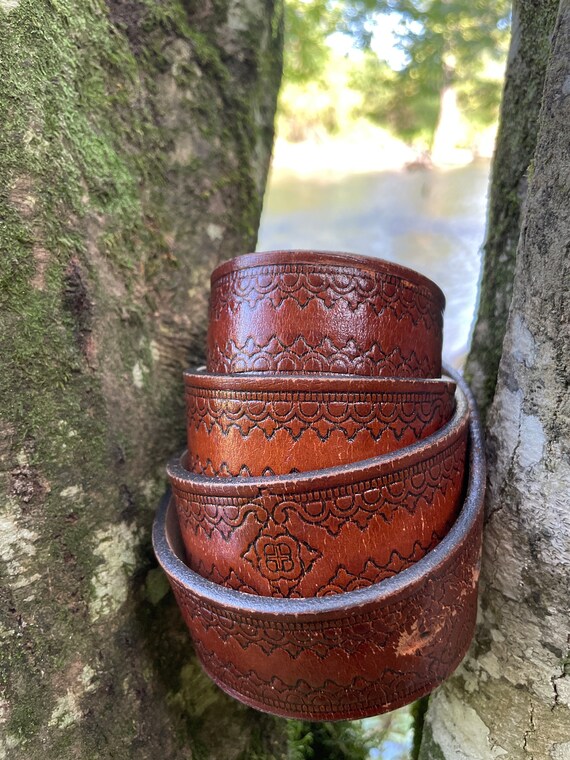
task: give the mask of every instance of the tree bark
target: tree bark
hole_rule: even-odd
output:
[[[273,118],[281,68],[281,0],[88,0],[0,0],[0,357],[0,571],[0,759],[127,758],[250,758],[283,755],[284,724],[239,706],[216,689],[200,671],[162,574],[155,568],[149,531],[157,502],[165,487],[164,464],[184,442],[182,368],[202,360],[208,273],[221,260],[254,248],[273,135]]]
[[[517,245],[520,232],[522,206],[527,192],[528,172],[535,150],[546,67],[551,47],[551,37],[560,0],[514,0],[512,15],[512,33],[490,190],[488,231],[484,249],[483,271],[477,317],[470,353],[466,365],[466,374],[478,402],[481,414],[485,418],[494,393],[511,297]]]
[[[570,641],[569,637],[570,527],[568,504],[570,488],[570,217],[570,2],[561,0],[546,77],[536,150],[518,247],[512,297],[495,395],[488,421],[489,488],[482,572],[481,612],[474,645],[457,674],[434,695],[427,711],[420,758],[487,760],[494,758],[556,760],[570,759]],[[519,118],[504,111],[503,118]]]

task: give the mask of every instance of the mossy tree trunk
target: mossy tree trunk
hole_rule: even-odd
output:
[[[179,616],[151,555],[150,530],[154,509],[165,487],[164,463],[184,442],[182,368],[202,359],[208,274],[220,260],[254,248],[273,135],[273,118],[281,68],[281,0],[0,0],[0,571],[0,758],[7,760],[119,759],[280,757],[284,724],[242,708],[210,684],[197,666]]]
[[[515,220],[492,208],[487,256],[498,257],[487,264],[482,296],[483,320],[487,320],[487,343],[475,340],[468,365],[485,368],[490,354],[502,352],[493,402],[489,410],[487,430],[489,478],[482,574],[481,610],[474,645],[457,674],[431,698],[425,722],[420,759],[487,760],[504,757],[510,760],[568,760],[570,756],[570,511],[570,214],[570,1],[561,0],[552,37],[550,58],[547,66],[537,135],[528,114],[519,112],[528,81],[537,87],[543,56],[533,54],[526,60],[536,73],[524,68],[520,45],[530,44],[533,34],[543,46],[549,27],[534,28],[530,21],[543,11],[543,22],[551,18],[545,4],[523,3],[518,6],[508,86],[516,88],[503,107],[502,137],[494,169],[494,204],[510,205],[515,216],[519,201],[513,196],[502,200],[497,188],[511,184],[510,165],[504,154],[511,155],[506,133],[512,131],[518,144],[536,143],[515,262],[510,262]],[[514,265],[512,299],[503,343],[500,319],[497,331],[484,304],[496,303],[498,312],[506,314],[509,277],[508,267]],[[521,122],[529,134],[515,136]],[[496,242],[503,238],[504,261]],[[484,405],[488,395],[479,388]]]

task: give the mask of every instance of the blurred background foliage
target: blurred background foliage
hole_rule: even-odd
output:
[[[431,153],[438,141],[438,130],[443,129],[442,139],[449,141],[449,123],[455,126],[454,140],[458,147],[474,147],[477,134],[497,121],[510,28],[510,3],[506,0],[315,0],[286,0],[286,35],[284,81],[280,100],[278,130],[280,136],[292,142],[300,141],[323,130],[332,135],[347,131],[360,119],[369,120],[423,153]]]
[[[399,709],[385,715],[353,722],[315,723],[292,720],[288,722],[289,755],[287,760],[409,760],[412,752],[412,737],[411,733],[413,717],[408,709]]]

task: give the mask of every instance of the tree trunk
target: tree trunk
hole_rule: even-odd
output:
[[[535,150],[546,67],[551,47],[551,37],[560,0],[514,0],[512,15],[512,33],[490,191],[488,231],[484,249],[484,260],[480,299],[471,348],[466,367],[466,375],[476,397],[484,420],[493,397],[511,298],[517,245],[520,232],[521,212],[527,189],[527,175]]]
[[[245,709],[219,692],[201,672],[162,574],[156,569],[149,541],[153,513],[165,486],[164,463],[184,442],[182,368],[202,360],[208,273],[220,260],[254,248],[273,135],[273,118],[281,66],[281,0],[88,0],[0,0],[0,357],[0,568],[2,572],[0,642],[0,759],[223,758],[281,756],[285,724]]]
[[[495,394],[488,421],[489,491],[482,574],[481,614],[473,648],[456,675],[433,696],[427,713],[420,758],[487,760],[494,758],[556,760],[570,759],[570,642],[569,638],[570,528],[568,505],[570,486],[570,216],[570,1],[561,0],[546,77],[533,170],[522,220],[510,308]],[[503,109],[503,130],[508,129],[508,120],[520,117]],[[494,174],[503,167],[500,147]],[[491,300],[496,297],[493,290],[482,295]],[[477,343],[471,361],[479,361]]]
[[[440,93],[440,104],[438,122],[435,130],[431,152],[431,159],[436,166],[452,165],[457,163],[458,155],[462,160],[465,150],[457,147],[458,137],[462,131],[462,117],[457,102],[457,92],[452,84],[447,84]]]

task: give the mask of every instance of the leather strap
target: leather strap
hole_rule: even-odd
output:
[[[161,506],[154,528],[155,551],[169,578],[204,668],[221,687],[247,704],[282,716],[321,720],[357,718],[390,710],[426,694],[451,673],[468,648],[475,622],[484,476],[479,425],[470,392],[461,378],[440,379],[443,295],[434,282],[398,265],[348,254],[297,251],[247,255],[222,264],[212,275],[207,372],[185,374],[188,451],[168,464],[173,499]],[[467,493],[465,487],[468,443],[469,457]]]
[[[404,571],[366,587],[320,598],[284,599],[244,593],[211,582],[189,568],[184,561],[184,549],[173,500],[165,497],[158,511],[153,532],[154,550],[170,582],[205,671],[224,691],[252,707],[284,717],[311,720],[355,719],[390,711],[429,693],[453,672],[468,649],[475,627],[485,480],[485,465],[479,421],[470,395],[461,380],[457,378],[470,403],[468,483],[460,515],[437,547]]]

